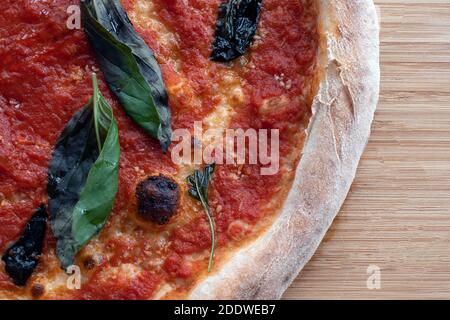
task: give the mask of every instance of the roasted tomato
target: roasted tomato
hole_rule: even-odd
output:
[[[138,215],[143,219],[161,225],[167,224],[172,216],[175,214],[179,203],[180,194],[178,184],[173,180],[163,175],[152,176],[142,181],[138,184],[136,189],[137,209]]]

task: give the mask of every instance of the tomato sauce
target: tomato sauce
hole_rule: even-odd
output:
[[[283,157],[298,148],[298,134],[310,116],[310,101],[301,101],[297,97],[305,93],[305,83],[310,85],[313,75],[317,44],[316,18],[313,1],[288,1],[264,0],[260,26],[264,34],[263,41],[257,46],[250,49],[251,65],[230,67],[237,69],[244,81],[245,103],[237,110],[237,114],[232,120],[230,128],[280,129],[280,140],[281,167],[284,163]],[[278,174],[271,176],[260,176],[261,165],[248,165],[244,167],[245,174],[236,179],[236,168],[232,166],[218,166],[213,182],[210,197],[213,203],[221,207],[221,212],[215,215],[218,243],[219,247],[225,245],[236,238],[236,233],[248,234],[248,230],[237,230],[229,227],[233,221],[242,220],[251,225],[255,224],[268,213],[260,208],[280,190],[279,182],[287,172],[281,169]],[[208,96],[209,84],[219,80],[215,74],[224,66],[220,64],[211,64],[209,57],[217,10],[221,1],[204,1],[200,0],[188,1],[190,7],[186,7],[186,0],[155,0],[161,16],[179,35],[183,61],[189,61],[183,65],[191,79],[203,79],[209,76],[203,93]],[[172,233],[172,249],[179,254],[192,254],[200,249],[207,250],[210,246],[210,230],[204,218],[200,217]],[[264,100],[281,97],[285,99],[279,108],[264,114],[260,110]],[[276,77],[283,78],[285,86],[281,86]],[[204,70],[206,65],[211,71],[205,75]]]
[[[126,115],[105,83],[83,30],[69,30],[66,26],[67,6],[79,3],[74,0],[47,0],[38,2],[27,0],[2,0],[0,6],[0,253],[17,238],[36,207],[47,202],[47,169],[56,140],[69,119],[88,101],[92,93],[91,72],[98,72],[100,90],[112,106],[119,126],[121,153],[119,191],[112,216],[117,215],[133,198],[139,168],[146,172],[176,174],[177,168],[170,158],[170,153],[163,154],[158,142],[144,134]],[[310,117],[310,102],[299,99],[313,75],[314,58],[317,50],[317,39],[312,1],[286,0],[265,0],[261,18],[262,40],[251,48],[246,56],[247,64],[236,62],[230,65],[212,63],[209,58],[220,0],[153,0],[154,9],[167,27],[177,36],[176,53],[159,44],[155,31],[136,26],[137,30],[155,53],[160,63],[166,85],[176,82],[176,73],[180,72],[188,79],[192,90],[191,96],[170,100],[173,128],[192,128],[194,120],[201,120],[218,106],[217,88],[211,84],[220,82],[222,70],[231,69],[238,73],[242,80],[245,99],[230,124],[231,128],[280,129],[281,167],[288,156],[297,149],[302,127]],[[207,258],[199,262],[187,262],[184,256],[209,250],[211,243],[210,230],[205,216],[200,214],[197,218],[170,232],[169,245],[161,255],[164,259],[162,272],[155,272],[150,266],[132,280],[122,278],[119,274],[106,279],[101,274],[102,268],[118,268],[125,263],[133,263],[145,250],[147,238],[137,235],[135,243],[126,243],[119,240],[108,240],[107,247],[114,254],[95,269],[80,291],[70,297],[84,299],[138,299],[152,296],[160,283],[180,279],[186,280],[187,285],[195,280],[195,276],[206,268]],[[286,175],[293,175],[283,169],[274,176],[260,176],[261,165],[245,165],[241,177],[236,179],[236,166],[217,166],[210,192],[210,201],[215,211],[218,247],[224,247],[249,235],[252,227],[269,213],[263,208],[268,199],[272,199],[283,187],[280,183]],[[6,277],[2,268],[0,272],[0,290],[15,290]],[[54,240],[49,229],[45,249],[48,253],[54,249]],[[126,11],[133,10],[136,0],[121,0]],[[182,62],[177,72],[170,62],[174,55]],[[275,107],[264,110],[264,102],[272,99]],[[195,98],[201,100],[201,105],[193,107],[191,101]],[[236,220],[243,221],[245,225],[234,224]],[[126,252],[135,250],[136,255],[130,255]]]

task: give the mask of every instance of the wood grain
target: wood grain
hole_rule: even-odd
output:
[[[376,114],[371,138],[361,162],[355,182],[341,211],[315,255],[285,294],[285,299],[394,299],[427,298],[450,299],[450,0],[433,1],[405,0],[377,0],[381,18],[381,65],[382,77],[380,102]],[[368,265],[377,265],[381,270],[381,290],[369,290],[366,285]]]

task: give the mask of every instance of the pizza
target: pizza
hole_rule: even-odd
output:
[[[379,94],[379,63],[378,22],[372,0],[91,0],[2,0],[0,8],[0,299],[278,299],[312,256],[347,195],[368,137]]]

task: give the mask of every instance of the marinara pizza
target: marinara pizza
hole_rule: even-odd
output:
[[[313,254],[346,197],[369,134],[379,92],[378,22],[372,0],[72,0],[1,0],[0,5],[0,255],[0,299],[234,299],[279,298]],[[227,138],[201,132],[227,132]]]

